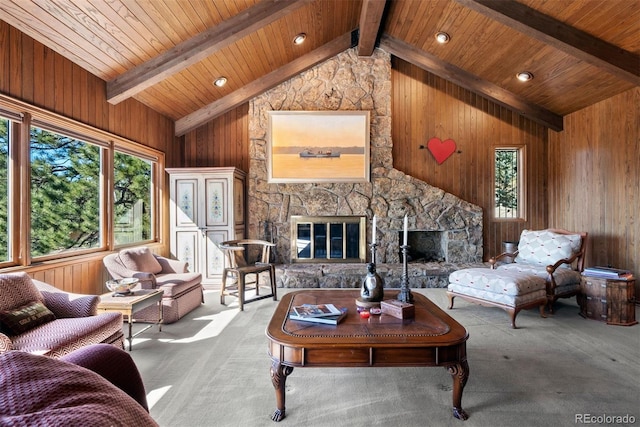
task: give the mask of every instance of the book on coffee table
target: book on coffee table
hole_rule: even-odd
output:
[[[333,304],[320,304],[316,305],[310,304],[304,304],[299,306],[294,306],[293,308],[295,315],[299,317],[310,318],[336,316],[340,315],[342,313],[340,309],[336,308]]]
[[[339,310],[340,314],[336,315],[320,316],[313,317],[305,316],[299,316],[293,310],[289,315],[289,319],[300,321],[312,323],[328,324],[332,325],[336,325],[342,321],[347,315],[347,308],[343,308]]]

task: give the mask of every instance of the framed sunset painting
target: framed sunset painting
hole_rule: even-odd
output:
[[[267,151],[268,183],[369,182],[369,171],[370,111],[269,111],[268,116],[268,147]]]

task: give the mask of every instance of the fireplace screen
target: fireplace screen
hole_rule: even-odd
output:
[[[366,262],[366,240],[365,235],[366,217],[362,216],[291,216],[291,256],[292,262]]]

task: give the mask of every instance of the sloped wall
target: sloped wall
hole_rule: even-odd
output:
[[[263,236],[265,225],[274,231],[276,263],[290,262],[290,215],[366,215],[370,220],[375,213],[378,219],[378,251],[375,258],[378,263],[399,263],[399,248],[398,233],[401,229],[404,215],[409,216],[409,230],[447,231],[449,262],[482,262],[482,209],[393,168],[391,128],[391,56],[378,48],[371,57],[358,57],[355,49],[350,49],[286,82],[251,101],[249,107],[249,137],[250,141],[249,196],[248,205],[250,213],[249,236]],[[367,110],[371,112],[370,158],[371,166],[371,180],[367,183],[342,183],[268,184],[267,179],[267,158],[268,112],[280,110]]]

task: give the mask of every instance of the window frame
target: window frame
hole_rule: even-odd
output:
[[[108,193],[111,198],[110,202],[112,218],[108,223],[112,229],[109,234],[110,247],[117,249],[134,245],[155,242],[160,239],[159,232],[160,199],[158,190],[158,177],[162,177],[165,171],[159,172],[159,167],[158,162],[150,157],[142,155],[137,151],[126,149],[124,147],[114,146],[114,149],[108,152],[110,169],[110,185]],[[115,166],[115,154],[116,152],[148,161],[151,163],[150,192],[150,206],[151,212],[150,235],[150,239],[130,244],[116,244],[115,239],[115,209],[113,209],[114,204]]]
[[[137,157],[151,162],[151,232],[149,240],[120,245],[118,247],[136,246],[162,242],[162,221],[161,196],[164,191],[164,174],[165,160],[163,152],[96,128],[0,94],[0,116],[10,120],[8,172],[9,179],[8,190],[8,235],[10,250],[7,261],[0,261],[0,269],[14,267],[25,267],[44,262],[69,260],[79,256],[115,250],[114,244],[114,155],[115,151]],[[32,258],[30,245],[31,233],[31,199],[30,129],[31,125],[100,146],[102,151],[100,170],[100,214],[101,242],[97,247],[50,255],[45,255]]]
[[[7,174],[8,181],[7,190],[7,219],[8,245],[7,260],[0,262],[0,267],[15,265],[20,261],[20,245],[21,235],[20,231],[25,223],[24,219],[22,203],[17,203],[11,202],[21,194],[20,177],[22,171],[20,165],[21,138],[22,124],[24,120],[24,115],[7,109],[0,105],[0,116],[8,120],[9,124],[8,130],[9,134],[8,145]]]
[[[492,211],[491,220],[495,222],[526,222],[527,202],[526,193],[527,195],[526,168],[526,146],[514,145],[495,145],[491,153],[492,155],[491,165],[492,163]],[[496,203],[496,173],[497,169],[496,160],[496,153],[501,150],[517,151],[517,156],[518,168],[517,172],[518,186],[517,192],[518,208],[518,216],[509,218],[505,217],[498,217],[496,214],[498,207]]]

